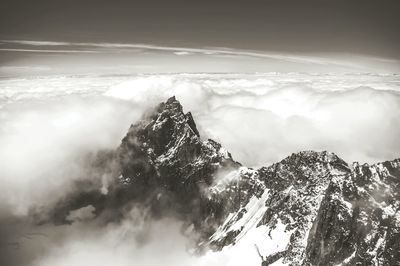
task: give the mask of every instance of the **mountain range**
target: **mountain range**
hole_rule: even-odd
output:
[[[194,249],[200,254],[206,250],[218,252],[233,246],[252,245],[258,251],[261,265],[343,265],[400,265],[400,159],[370,165],[357,163],[349,164],[333,153],[325,151],[303,151],[294,153],[277,163],[256,169],[249,168],[234,160],[231,154],[218,143],[210,139],[202,139],[191,112],[185,113],[181,104],[173,96],[144,115],[140,121],[132,125],[118,148],[109,152],[99,153],[96,158],[96,168],[113,178],[106,192],[83,185],[78,191],[56,204],[49,216],[54,223],[68,223],[68,213],[92,204],[95,209],[95,215],[105,222],[121,219],[128,208],[137,205],[147,209],[153,219],[172,215],[184,223],[185,231],[189,231],[196,235]]]

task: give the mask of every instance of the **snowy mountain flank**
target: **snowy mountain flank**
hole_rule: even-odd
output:
[[[71,196],[69,200],[58,203],[51,215],[55,223],[65,223],[70,212],[89,205],[94,206],[96,216],[106,221],[118,219],[128,207],[136,203],[146,207],[154,218],[173,215],[185,223],[185,231],[191,231],[196,237],[196,250],[201,253],[206,251],[240,253],[242,247],[253,250],[261,265],[400,265],[400,159],[370,165],[356,163],[348,164],[333,153],[327,152],[304,151],[295,153],[275,164],[257,169],[248,168],[235,161],[230,154],[218,143],[210,139],[205,140],[201,138],[191,113],[184,113],[181,104],[172,96],[164,103],[159,104],[153,111],[131,127],[116,150],[102,157],[107,173],[115,177],[106,191],[86,189]]]

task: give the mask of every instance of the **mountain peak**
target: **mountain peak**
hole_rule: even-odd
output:
[[[290,156],[286,157],[283,161],[287,160],[290,161],[300,161],[306,163],[312,162],[331,163],[341,163],[345,165],[347,165],[347,163],[338,156],[335,153],[326,151],[321,151],[305,150],[296,153],[292,153]]]
[[[170,96],[172,97],[168,98],[166,102],[167,104],[176,102],[179,103],[176,99],[176,97],[174,96]]]
[[[172,96],[165,102],[160,103],[158,107],[156,108],[157,112],[167,111],[171,113],[172,114],[183,114],[183,108],[181,104],[176,98],[175,96]]]
[[[215,204],[207,201],[206,196],[203,192],[204,188],[213,184],[216,172],[224,168],[237,167],[237,163],[233,161],[229,153],[224,150],[220,144],[214,141],[201,139],[191,112],[185,114],[181,104],[175,97],[171,97],[167,101],[160,104],[151,113],[135,124],[131,126],[127,134],[122,141],[118,151],[121,173],[120,179],[123,184],[136,188],[142,185],[141,193],[151,193],[158,190],[156,207],[160,204],[160,199],[175,202],[163,203],[161,208],[168,212],[171,208],[180,215],[189,215],[191,222],[198,226],[204,225],[203,219],[208,218],[201,216],[208,212],[204,210]],[[208,220],[213,224],[213,219],[218,219],[218,214]]]

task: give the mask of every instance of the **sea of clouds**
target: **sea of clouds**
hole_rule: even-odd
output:
[[[74,181],[87,178],[87,171],[82,159],[85,154],[117,147],[130,125],[139,120],[142,114],[174,94],[187,111],[191,111],[203,138],[211,138],[219,142],[233,155],[234,159],[247,166],[258,167],[276,162],[295,152],[303,150],[326,150],[334,152],[348,162],[356,161],[372,163],[400,157],[400,77],[396,75],[348,74],[261,73],[257,74],[185,74],[82,76],[53,76],[37,78],[0,79],[0,179],[2,191],[0,195],[0,252],[9,265],[78,265],[81,261],[88,265],[132,265],[132,261],[137,265],[220,265],[227,257],[210,255],[205,259],[194,258],[185,251],[191,240],[183,236],[178,221],[159,221],[152,223],[151,229],[143,230],[143,223],[135,221],[135,215],[130,215],[120,224],[101,225],[92,220],[92,215],[71,214],[72,224],[57,227],[49,225],[34,227],[27,222],[31,207],[55,202],[72,190]]]

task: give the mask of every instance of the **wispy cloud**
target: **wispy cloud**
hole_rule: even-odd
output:
[[[169,46],[138,43],[120,43],[98,42],[74,42],[58,41],[36,40],[0,40],[0,52],[48,53],[69,54],[77,53],[84,54],[91,54],[106,55],[111,54],[144,55],[145,53],[150,56],[156,53],[163,53],[178,57],[191,57],[195,60],[201,57],[212,60],[222,57],[242,66],[246,69],[250,69],[263,72],[267,67],[269,72],[276,67],[277,71],[282,71],[282,63],[287,63],[286,71],[310,71],[311,68],[314,72],[324,71],[355,72],[359,73],[372,72],[381,72],[398,73],[400,66],[400,61],[395,59],[379,58],[365,55],[332,53],[324,54],[302,54],[240,49],[224,47],[191,47]],[[248,61],[246,66],[243,59],[251,59],[251,64],[254,63],[259,65],[250,67]]]
[[[70,45],[70,43],[68,42],[63,42],[45,41],[39,41],[21,40],[1,40],[0,42],[4,43],[21,44],[25,45],[42,46],[57,46]]]
[[[40,52],[54,52],[58,53],[65,52],[78,52],[106,52],[101,50],[93,51],[83,50],[89,47],[107,49],[107,52],[128,52],[132,49],[137,50],[137,49],[158,51],[171,52],[178,56],[183,56],[196,54],[213,55],[223,55],[238,56],[279,60],[287,61],[297,63],[304,63],[324,65],[330,64],[350,66],[348,63],[338,62],[334,61],[334,60],[321,57],[315,57],[295,55],[287,55],[258,51],[235,49],[220,47],[216,48],[212,47],[208,48],[194,48],[184,47],[164,46],[148,44],[118,43],[111,43],[101,42],[97,43],[87,42],[67,42],[45,41],[21,40],[0,40],[0,43],[7,44],[42,47],[47,49],[39,49],[35,50],[31,49],[20,49],[14,48],[0,49],[1,51]],[[52,46],[61,47],[59,46],[74,47],[77,49],[71,50],[51,50],[47,48]]]
[[[15,52],[20,52],[39,53],[98,53],[98,51],[86,50],[59,50],[41,49],[27,49],[9,48],[0,48],[0,51]]]

